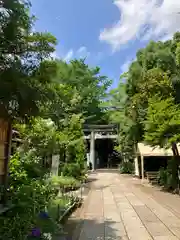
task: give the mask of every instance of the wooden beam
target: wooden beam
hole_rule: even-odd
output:
[[[93,130],[98,129],[117,129],[117,125],[113,124],[106,125],[102,125],[88,124],[84,124],[83,127],[84,125],[84,129],[95,129]]]
[[[109,135],[111,134],[105,135],[96,135],[95,133],[95,139],[117,139],[118,137],[118,135],[113,135],[115,134]],[[84,139],[90,139],[91,138],[89,134],[88,136],[84,136]]]
[[[118,132],[114,129],[83,129],[84,132],[92,132],[90,131],[94,130],[94,132]]]

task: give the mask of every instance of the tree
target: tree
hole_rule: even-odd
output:
[[[151,41],[144,49],[140,49],[136,54],[137,58],[130,66],[129,71],[125,74],[126,84],[127,98],[126,107],[126,111],[128,115],[132,120],[136,122],[136,130],[134,133],[138,133],[139,137],[135,136],[138,141],[143,141],[144,137],[145,129],[144,122],[147,116],[148,102],[150,98],[157,94],[163,98],[174,96],[176,102],[179,103],[179,69],[177,64],[178,52],[178,44],[179,39],[177,34],[179,33],[175,34],[173,39],[166,42],[155,42]]]
[[[3,0],[0,4],[1,5],[0,18],[0,40],[1,44],[0,55],[0,76],[1,82],[0,95],[1,115],[3,113],[12,117],[26,118],[33,115],[39,115],[39,104],[45,103],[51,93],[50,83],[53,75],[56,71],[56,63],[51,61],[44,61],[54,50],[56,39],[51,34],[47,33],[44,34],[37,32],[32,33],[31,31],[34,21],[34,16],[30,17],[29,10],[31,4],[27,1],[21,1],[17,0],[7,1]]]
[[[179,132],[175,134],[171,128],[167,128],[168,122],[174,119],[173,115],[176,112],[172,109],[179,109],[180,96],[179,93],[180,86],[179,61],[180,34],[176,33],[173,38],[174,39],[164,42],[157,42],[151,41],[145,48],[138,51],[136,55],[136,60],[132,62],[127,72],[121,76],[125,81],[124,87],[126,94],[126,101],[121,94],[122,87],[114,90],[116,92],[111,99],[111,104],[116,105],[123,102],[123,111],[114,110],[110,111],[111,118],[120,124],[120,134],[121,150],[131,154],[131,150],[133,145],[141,141],[146,141],[151,145],[157,145],[166,147],[166,144],[162,145],[162,140],[172,144],[173,153],[177,154],[176,142]],[[151,107],[158,108],[157,113],[161,111],[159,118],[162,115],[166,120],[163,125],[161,121],[156,114],[156,116],[158,120],[154,122],[153,117],[148,115],[150,114],[149,110]],[[171,114],[162,112],[164,111],[168,111],[168,109],[160,109],[160,107],[156,102],[162,105],[171,98],[172,108],[169,108]],[[160,128],[162,131],[162,127],[166,125],[167,135],[172,131],[171,138],[163,136],[164,132],[160,136]],[[176,126],[178,126],[178,121]]]
[[[125,106],[127,99],[126,88],[126,84],[122,82],[120,82],[117,88],[110,91],[108,98],[109,99],[104,102],[104,105],[106,109],[109,120],[109,122],[116,124],[119,126],[118,139],[118,145],[115,149],[122,153],[123,153],[124,157],[126,160],[130,160],[133,158],[134,148],[134,140],[131,136],[133,131],[134,131],[134,123],[127,115],[125,111]]]
[[[57,197],[57,190],[51,183],[51,177],[49,173],[51,162],[46,163],[46,158],[56,154],[60,156],[61,165],[59,167],[60,172],[66,176],[70,176],[80,180],[85,176],[85,167],[84,162],[85,150],[83,132],[83,125],[84,121],[89,122],[100,120],[105,116],[104,111],[100,105],[106,96],[106,92],[110,82],[108,78],[100,75],[100,68],[90,68],[85,62],[85,60],[76,60],[72,61],[68,64],[62,61],[52,60],[51,54],[54,50],[56,43],[56,39],[51,34],[47,33],[32,32],[32,28],[34,23],[35,18],[30,16],[30,4],[28,0],[2,0],[0,3],[0,40],[1,44],[0,53],[0,117],[7,117],[13,119],[14,126],[18,131],[22,141],[20,147],[16,149],[16,153],[12,156],[9,168],[10,172],[8,194],[14,207],[8,211],[8,217],[1,216],[0,220],[1,224],[0,234],[3,239],[25,239],[29,231],[35,226],[39,226],[39,212],[44,215],[42,211],[47,210],[51,199]],[[56,225],[50,220],[50,229],[52,224]],[[55,230],[55,227],[48,232]]]
[[[149,103],[147,115],[147,119],[145,122],[145,141],[151,145],[154,146],[160,145],[158,146],[162,147],[170,147],[175,142],[179,142],[180,140],[180,107],[174,103],[174,99],[171,97],[164,99],[159,98],[161,97],[155,96],[150,99],[149,98]]]
[[[111,82],[107,77],[100,75],[100,68],[96,67],[97,68],[90,68],[86,63],[85,65],[85,60],[74,60],[69,63],[66,63],[62,61],[57,62],[58,66],[58,70],[57,72],[55,88],[59,88],[60,91],[57,91],[57,98],[61,106],[63,106],[66,110],[65,112],[69,114],[77,114],[82,113],[84,117],[85,121],[91,122],[95,122],[100,119],[101,119],[103,115],[103,111],[100,105],[107,95],[106,92]],[[57,103],[51,102],[49,107],[55,107]],[[64,95],[64,98],[61,97]]]
[[[168,164],[171,175],[172,175],[171,180],[171,186],[173,189],[177,188],[179,180],[178,177],[179,155],[178,149],[176,143],[180,142],[180,106],[176,104],[173,97],[170,97],[165,99],[161,99],[160,97],[155,96],[149,100],[149,104],[148,108],[147,119],[145,122],[145,141],[152,146],[159,146],[163,148],[167,148],[171,147],[173,154],[173,159],[170,164]]]

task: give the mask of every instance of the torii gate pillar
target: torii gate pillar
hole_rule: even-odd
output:
[[[91,131],[90,144],[90,161],[92,164],[92,170],[95,170],[95,135],[94,131]]]

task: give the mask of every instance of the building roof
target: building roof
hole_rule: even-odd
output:
[[[145,156],[173,156],[173,152],[172,152],[171,148],[167,149],[158,147],[158,146],[156,147],[152,147],[148,145],[146,145],[143,143],[138,143],[137,152],[138,155]],[[180,144],[177,145],[179,151],[180,153]]]

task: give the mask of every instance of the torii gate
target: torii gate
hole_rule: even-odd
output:
[[[110,125],[93,125],[85,124],[84,127],[84,133],[89,133],[89,134],[84,136],[84,139],[89,139],[90,141],[90,160],[92,164],[92,169],[95,170],[95,140],[98,139],[117,139],[118,135],[117,134],[117,129],[118,129],[117,125],[112,124]]]

